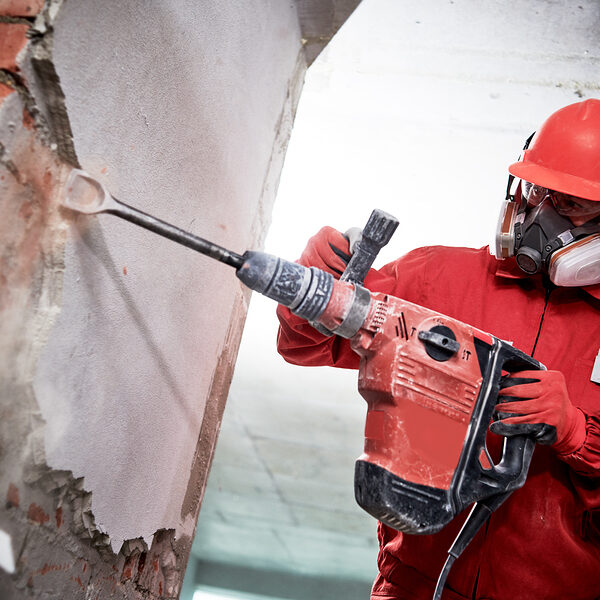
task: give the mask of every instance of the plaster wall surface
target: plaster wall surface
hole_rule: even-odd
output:
[[[117,198],[238,252],[259,245],[269,214],[304,67],[295,5],[277,2],[86,2],[65,2],[55,25],[54,59],[64,92],[78,157],[82,167],[102,180]],[[174,529],[176,538],[193,534],[198,497],[187,494],[191,469],[206,402],[221,355],[228,352],[230,322],[238,326],[245,313],[245,301],[233,270],[110,216],[75,218],[66,247],[61,311],[40,360],[35,377],[35,391],[45,423],[45,450],[49,466],[85,477],[85,488],[92,492],[92,509],[98,529],[109,535],[113,551],[118,551],[124,539],[143,537],[148,543],[157,529]]]

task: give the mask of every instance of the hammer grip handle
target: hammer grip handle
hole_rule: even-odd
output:
[[[371,214],[362,232],[362,238],[357,244],[354,252],[344,272],[340,279],[351,283],[362,284],[369,270],[382,247],[389,242],[399,223],[398,219],[391,215],[379,209],[375,209]]]

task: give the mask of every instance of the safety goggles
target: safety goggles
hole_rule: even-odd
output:
[[[588,200],[574,196],[551,190],[548,190],[548,194],[556,211],[562,216],[569,217],[592,217],[600,214],[600,202]]]
[[[561,216],[570,217],[592,217],[600,214],[600,202],[593,201],[548,189],[526,181],[521,182],[522,195],[530,206],[537,206],[544,198],[549,197],[555,209]]]
[[[548,189],[529,182],[523,180],[521,183],[521,194],[527,201],[530,206],[536,206],[547,196],[549,191]]]

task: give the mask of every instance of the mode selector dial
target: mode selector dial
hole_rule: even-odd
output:
[[[458,352],[460,346],[453,331],[449,327],[442,325],[437,325],[428,330],[419,331],[418,335],[418,339],[422,341],[429,356],[435,360],[440,362],[449,360],[452,356]]]

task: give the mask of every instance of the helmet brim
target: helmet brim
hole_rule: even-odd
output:
[[[593,182],[579,177],[547,168],[534,163],[517,162],[510,165],[508,169],[511,174],[521,179],[549,189],[585,199],[600,202],[600,183]]]

